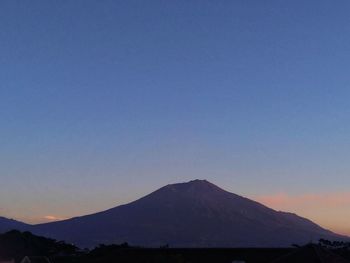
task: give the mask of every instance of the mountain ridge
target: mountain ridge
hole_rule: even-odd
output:
[[[169,184],[135,201],[93,214],[77,217],[62,221],[43,224],[32,227],[34,232],[48,236],[65,240],[85,246],[90,246],[100,243],[115,243],[128,242],[135,245],[148,246],[159,246],[165,244],[177,247],[221,247],[244,246],[288,246],[294,243],[306,243],[317,238],[331,238],[335,239],[343,237],[317,225],[309,220],[290,213],[276,211],[255,201],[229,192],[205,180],[195,180],[185,183]]]
[[[2,233],[15,229],[20,230],[24,230],[30,227],[30,225],[23,222],[18,221],[14,219],[3,217],[0,216],[0,233]]]
[[[196,179],[189,182],[166,185],[132,202],[108,209],[104,211],[54,222],[30,226],[26,228],[36,234],[67,241],[83,247],[91,247],[101,243],[106,244],[128,242],[133,245],[152,247],[168,244],[173,247],[254,247],[289,246],[293,244],[303,244],[320,238],[331,239],[345,239],[345,237],[334,233],[319,226],[312,221],[292,213],[277,211],[257,202],[227,191],[205,180]]]

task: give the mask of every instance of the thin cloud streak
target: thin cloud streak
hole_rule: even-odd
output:
[[[54,216],[52,215],[47,215],[42,219],[49,221],[58,221],[67,219],[68,218]]]

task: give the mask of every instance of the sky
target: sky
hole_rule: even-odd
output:
[[[2,0],[0,6],[0,215],[34,223],[51,221],[96,212],[134,200],[167,184],[204,178],[229,191],[260,201],[276,209],[295,212],[337,232],[350,235],[350,189],[350,103],[350,28],[350,1],[300,0],[277,1],[245,0],[149,0],[120,0],[30,1]]]

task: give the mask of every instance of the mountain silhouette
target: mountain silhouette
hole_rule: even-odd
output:
[[[309,220],[290,213],[276,211],[256,202],[224,190],[205,180],[195,180],[190,182],[167,185],[136,201],[94,214],[74,218],[62,221],[36,225],[31,229],[34,233],[74,243],[82,247],[90,247],[102,243],[106,244],[128,242],[133,245],[156,247],[161,245],[168,244],[172,247],[272,247],[290,246],[292,244],[304,244],[321,238],[334,240],[345,238],[321,227]]]
[[[28,228],[30,226],[26,224],[15,220],[6,218],[4,217],[0,217],[0,233],[4,233],[6,232],[14,229],[19,230],[24,230]]]

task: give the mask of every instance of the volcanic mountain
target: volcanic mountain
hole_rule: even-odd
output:
[[[254,247],[289,246],[293,244],[304,244],[311,241],[316,241],[320,238],[331,239],[344,239],[344,237],[322,228],[309,220],[290,213],[276,211],[256,202],[226,191],[205,180],[195,180],[187,183],[183,183],[167,185],[152,193],[140,199],[128,204],[119,206],[103,212],[74,218],[62,221],[37,225],[31,229],[34,233],[67,241],[83,247],[90,247],[102,243],[106,244],[128,242],[133,245],[157,247],[168,243],[172,247]]]

